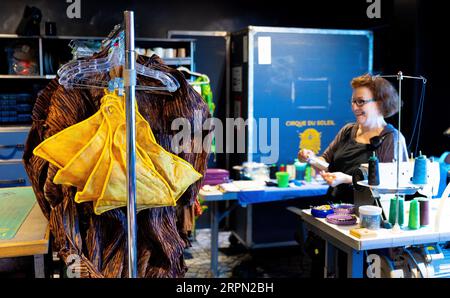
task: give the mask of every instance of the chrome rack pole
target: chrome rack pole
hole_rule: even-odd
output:
[[[397,180],[396,184],[397,190],[397,197],[398,195],[399,184],[400,174],[400,168],[401,148],[400,144],[401,134],[401,107],[402,87],[403,74],[400,70],[398,73],[399,88],[398,105],[398,128],[397,149]]]
[[[136,169],[135,164],[136,160],[135,127],[135,91],[136,81],[135,58],[134,25],[134,11],[124,11],[125,27],[125,65],[123,72],[125,90],[126,120],[127,154],[127,217],[128,247],[128,264],[129,278],[137,278],[137,251],[136,228]]]
[[[396,218],[395,222],[394,229],[398,231],[400,229],[399,220],[399,209],[400,199],[399,188],[400,170],[400,166],[401,148],[400,144],[401,132],[401,109],[402,85],[403,75],[401,71],[399,71],[397,75],[397,78],[399,82],[399,86],[398,107],[398,126],[397,149],[397,170],[396,193]],[[394,155],[395,157],[395,152]]]

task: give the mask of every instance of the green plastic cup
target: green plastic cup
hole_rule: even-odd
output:
[[[282,188],[286,188],[289,187],[289,173],[287,172],[276,172],[277,181],[278,183],[278,187]]]

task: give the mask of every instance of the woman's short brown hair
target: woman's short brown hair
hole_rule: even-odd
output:
[[[368,88],[372,93],[374,97],[374,100],[381,102],[381,112],[385,118],[389,117],[397,113],[399,108],[398,103],[398,94],[395,88],[390,82],[383,78],[369,75],[370,74],[366,74],[352,79],[351,84],[353,89],[364,87]]]

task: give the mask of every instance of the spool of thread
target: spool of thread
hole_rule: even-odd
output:
[[[157,47],[153,49],[154,54],[160,57],[161,59],[164,55],[164,49],[161,47]]]
[[[415,159],[414,164],[414,171],[412,180],[413,184],[418,184],[420,185],[427,184],[427,161],[426,156],[422,155],[420,151],[420,155]]]
[[[368,183],[370,185],[378,185],[380,184],[379,175],[379,170],[378,159],[375,154],[375,152],[373,152],[373,154],[369,159],[368,163],[369,163]]]
[[[167,48],[163,49],[164,58],[175,58],[176,53],[175,50],[176,49],[170,48]]]
[[[145,55],[146,51],[146,49],[142,48],[135,48],[135,50],[136,54],[141,55]]]
[[[280,173],[281,172],[285,172],[286,170],[286,166],[283,164],[281,164],[279,168]]]
[[[151,48],[147,48],[145,52],[145,56],[150,57],[154,55],[152,54],[155,54]]]
[[[397,209],[396,208],[397,201],[398,199],[399,209],[398,208],[399,212],[398,222],[399,226],[403,226],[404,222],[404,199],[395,197],[390,199],[390,203],[389,218],[389,222],[393,225],[395,225],[396,221],[396,214]]]
[[[420,211],[419,202],[415,199],[410,202],[409,221],[408,225],[409,229],[414,230],[419,229],[420,227]]]
[[[428,226],[430,223],[430,200],[427,198],[423,198],[419,200],[420,218],[420,225],[423,226]]]
[[[177,51],[177,57],[184,58],[186,57],[186,49],[184,48],[178,48]]]

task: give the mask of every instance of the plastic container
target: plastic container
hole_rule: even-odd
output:
[[[332,207],[334,211],[334,213],[339,214],[354,214],[355,212],[355,206],[352,204],[348,204],[344,203],[342,204],[333,204]]]
[[[339,225],[352,225],[356,224],[357,220],[356,216],[351,214],[331,214],[326,216],[326,221],[332,224]]]
[[[376,206],[366,205],[367,206],[363,206],[359,207],[359,213],[361,225],[361,227],[366,228],[372,230],[376,230],[380,228],[381,218],[382,209],[381,208]]]
[[[294,162],[296,172],[295,179],[298,180],[304,180],[305,178],[305,171],[307,163],[303,163],[301,162],[297,159],[295,159],[295,164]]]
[[[292,180],[296,179],[295,173],[296,175],[295,165],[293,164],[289,164],[287,165],[286,166],[286,172],[289,173],[290,180]]]
[[[235,166],[234,165],[233,170],[235,170],[235,176],[237,176],[242,180],[248,180],[265,181],[269,179],[270,179],[269,167],[266,165],[261,163],[249,162],[244,162],[242,166]]]
[[[277,172],[276,174],[278,185],[278,187],[282,188],[286,188],[289,187],[289,173],[285,172]]]
[[[312,208],[311,211],[311,215],[317,218],[326,218],[326,216],[335,213],[330,205],[323,205],[321,206],[317,206]]]

